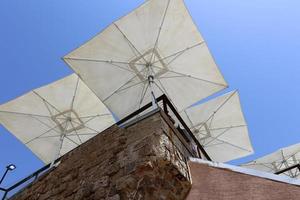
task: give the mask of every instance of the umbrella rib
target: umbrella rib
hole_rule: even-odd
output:
[[[166,89],[165,88],[162,83],[161,83],[159,79],[157,79],[160,85],[160,87],[154,80],[154,83],[162,93],[168,95],[166,96],[170,97]],[[173,106],[177,109],[174,103],[171,98],[169,98],[169,100],[173,105]]]
[[[268,168],[273,171],[277,171],[275,169],[266,165],[267,164],[269,163],[264,164],[263,162],[261,165],[267,168]]]
[[[282,165],[286,165],[286,162],[285,164],[286,160],[283,154],[283,150],[281,148],[280,152],[282,157],[282,162],[280,163],[280,167],[279,168],[283,167],[282,166]]]
[[[174,78],[186,77],[194,79],[205,82],[216,85],[224,87],[226,87],[228,86],[220,83],[218,83],[204,79],[195,77],[191,75],[185,74],[178,72],[168,69],[167,71],[170,72],[174,73],[180,76],[163,77],[159,77],[158,79]],[[160,69],[162,69],[162,67],[160,67],[152,65],[152,67]]]
[[[128,80],[128,81],[123,84],[117,89],[110,94],[110,95],[103,99],[103,102],[107,101],[108,99],[116,93],[123,87],[126,85],[135,78],[139,76],[137,75],[134,76]]]
[[[141,107],[142,103],[144,100],[146,94],[149,87],[149,86],[148,82],[147,84],[145,84],[142,91],[140,100],[139,105],[139,110]]]
[[[281,150],[281,153],[283,161],[280,167],[281,168],[283,164],[285,167],[286,168],[290,167],[289,166],[287,162],[287,159],[285,158],[283,150],[281,148],[280,152]],[[289,176],[293,176],[293,172],[292,174],[291,170],[288,171],[289,175]]]
[[[43,102],[51,117],[53,116],[53,114],[50,109],[47,103],[43,100]]]
[[[147,84],[144,84],[141,94],[141,97],[139,103],[139,109],[140,109],[144,98],[148,89],[149,85],[150,84],[145,83]],[[137,118],[141,115],[139,113],[135,118]]]
[[[199,128],[200,130],[203,126],[203,124],[210,120],[211,116],[212,117],[225,105],[237,91],[233,92],[219,107],[214,111],[212,115],[210,115],[210,116]]]
[[[248,125],[235,125],[237,126],[232,126],[217,128],[211,128],[209,129],[210,131],[219,130],[230,128],[232,129],[236,128],[245,127]],[[199,132],[205,132],[205,130],[199,130]],[[194,128],[193,126],[192,128]]]
[[[192,49],[205,43],[205,41],[202,41],[196,44],[186,48],[178,51],[162,58],[157,60],[158,61],[156,61],[151,64],[155,64],[169,58],[173,56],[177,56],[175,55],[180,54],[182,55],[182,53]]]
[[[209,136],[213,138],[213,139],[205,144],[203,144],[204,146],[208,145],[212,142],[218,139],[220,138],[218,137],[220,137],[230,130],[231,128],[230,127],[226,129],[221,133],[215,137]]]
[[[95,135],[99,133],[78,133],[78,135],[83,135],[81,136],[88,135]],[[77,136],[74,134],[70,134],[67,136]]]
[[[77,80],[74,93],[72,98],[71,105],[71,109],[69,110],[73,110],[75,98],[76,96],[79,84],[79,79],[80,79],[78,75]],[[70,118],[71,116],[71,111],[70,113]]]
[[[32,117],[33,116],[47,118],[51,119],[51,116],[40,115],[34,114],[30,114],[17,112],[7,111],[0,111],[0,113],[6,113],[10,114],[23,115]]]
[[[100,114],[98,115],[93,115],[80,117],[80,119],[89,118],[94,117],[98,117],[111,116],[111,114]]]
[[[121,64],[130,65],[130,63],[126,62],[117,61],[107,60],[92,59],[80,58],[65,58],[67,61],[68,59],[71,60],[82,61],[93,62],[97,62],[111,64],[111,65],[127,71],[134,73],[134,71],[129,69],[129,68],[122,67],[122,66],[116,64]],[[143,65],[143,66],[146,64],[135,63],[135,65]]]
[[[249,163],[244,165],[251,165],[262,164],[266,164],[279,163],[280,164],[282,162],[281,159],[277,159],[279,160],[276,160],[271,163],[266,163],[254,161],[254,163]]]
[[[87,124],[84,124],[88,122],[85,122],[83,124],[73,121],[75,123],[79,125],[82,125],[86,128],[97,133],[98,133],[100,132],[87,126],[85,125]],[[89,121],[90,121],[90,120],[89,119]]]
[[[33,138],[23,144],[27,144],[35,140],[40,138],[44,135],[48,133],[58,127],[58,125],[55,126],[51,128],[45,132],[44,132],[38,136]]]
[[[248,163],[241,165],[244,166],[250,166],[263,165],[263,166],[267,165],[271,165],[273,163],[264,163],[255,161],[252,163]],[[273,168],[267,167],[269,168],[273,170]]]
[[[167,95],[168,96],[169,96],[163,87],[160,87],[154,80],[154,83],[156,86],[162,93]],[[161,86],[162,86],[162,85],[161,84]]]
[[[52,107],[59,113],[60,113],[62,112],[58,109],[44,98],[34,90],[33,89],[33,93],[36,95],[45,102],[47,103]]]
[[[81,145],[77,143],[71,139],[67,136],[65,134],[65,138],[66,138],[76,145],[78,146]]]
[[[147,69],[148,68],[145,68],[139,71],[138,72],[138,73],[135,73],[135,76],[134,76],[128,80],[128,81],[123,84],[117,89],[113,92],[107,97],[103,99],[103,102],[107,101],[108,99],[116,93],[123,87],[133,80],[134,78],[138,77],[138,74],[139,73],[140,73]]]
[[[93,120],[98,117],[100,116],[98,115],[96,115],[92,117],[86,121],[83,121],[83,124],[85,124]],[[80,119],[82,119],[81,117]]]
[[[208,127],[210,129],[212,125],[213,121],[215,117],[215,116],[214,114],[210,120]]]
[[[115,26],[123,36],[128,43],[130,47],[133,47],[134,49],[145,62],[146,63],[147,63],[146,59],[144,57],[140,52],[135,46],[128,38],[125,34],[119,27],[116,23],[113,23]],[[133,52],[134,54],[136,53],[134,52]]]
[[[154,54],[154,52],[157,47],[159,40],[162,28],[164,24],[167,12],[170,4],[170,0],[168,0],[166,8],[164,12],[162,20],[158,31],[158,36],[157,34],[156,40],[154,46],[152,50],[152,53],[150,58],[150,62],[151,64]]]
[[[132,85],[118,90],[116,93],[126,90],[141,84],[146,82],[148,80],[144,80],[142,81],[141,81]]]
[[[221,142],[229,145],[242,150],[244,151],[251,152],[250,150],[244,148],[237,145],[235,145],[220,139],[215,139]],[[207,147],[216,146],[212,144],[213,145],[205,146],[203,147]],[[218,145],[220,145],[219,143]]]
[[[141,107],[142,103],[144,100],[146,94],[149,87],[149,83],[145,84],[142,91],[140,100],[139,105],[139,110]],[[149,67],[148,70],[146,73],[147,73],[147,78],[149,76],[150,72],[149,68],[150,69]],[[145,87],[146,85],[146,89]]]
[[[220,136],[224,134],[229,130],[232,128],[229,128],[227,129],[220,134],[216,137],[209,136],[212,138],[213,138],[213,140],[206,144],[203,144],[204,147],[208,147],[207,145],[213,141],[217,140],[221,142],[232,146],[236,148],[238,148],[245,151],[252,152],[249,150],[234,144],[232,144],[226,141],[219,139]],[[208,145],[211,146],[215,146],[213,145]]]
[[[183,112],[184,112],[186,116],[188,121],[189,121],[191,125],[190,129],[194,128],[193,127],[193,123],[191,119],[188,114],[186,109],[184,109]]]
[[[45,136],[39,137],[39,139],[44,138],[42,139],[46,138],[50,138],[59,137],[62,135],[55,135],[51,136]]]
[[[71,125],[73,130],[74,130],[75,133],[77,137],[81,144],[82,144],[82,141],[77,132],[77,131],[71,121],[70,123]]]
[[[276,163],[274,164],[278,163],[279,160],[276,160],[274,161],[270,163],[271,162],[266,163],[254,161],[251,161],[254,163],[247,163],[243,165],[247,166],[258,165],[262,164],[260,165],[267,164],[271,164]]]
[[[42,121],[37,118],[33,116],[31,116],[31,117],[39,122],[49,128],[51,128],[51,126]],[[55,129],[53,130],[59,134],[61,134],[61,133],[57,131]]]
[[[179,53],[164,66],[167,67],[173,62],[187,51],[186,49],[185,51],[183,51],[180,53]]]
[[[98,115],[93,115],[89,116],[79,117],[81,120],[84,119],[88,118],[101,117],[111,116],[111,114],[102,114]],[[71,119],[78,119],[76,117],[72,117]],[[58,119],[60,119],[59,117]]]
[[[159,86],[154,80],[154,83],[159,89],[162,93],[167,95],[169,98],[170,96],[165,88],[161,82],[159,78],[157,78],[158,81],[161,87],[159,87]],[[175,104],[174,103],[170,97],[169,99],[170,101],[176,109],[177,109]],[[154,73],[155,73],[152,67],[150,68],[153,74]]]
[[[161,86],[160,88],[159,86],[154,80],[154,83],[159,89],[162,93],[167,95],[169,100],[173,105],[176,109],[177,110],[178,110],[175,103],[173,101],[170,97],[170,96],[167,91],[163,85],[160,81],[161,80],[157,79],[159,83]],[[164,91],[166,92],[163,92]]]
[[[281,157],[280,159],[275,160],[271,163],[278,163],[281,164],[283,161]],[[293,156],[298,153],[298,152],[294,154],[289,155],[291,156],[287,158],[287,160]],[[269,164],[270,164],[270,163],[266,163]],[[299,160],[298,159],[298,161],[299,161]]]

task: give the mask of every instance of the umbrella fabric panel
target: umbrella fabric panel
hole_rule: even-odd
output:
[[[136,80],[129,84],[124,86],[103,102],[110,108],[113,108],[113,112],[118,116],[126,116],[132,113],[132,111],[138,110],[146,104],[150,102],[151,102],[151,91],[147,82],[140,83],[141,81],[136,79],[139,79],[137,78],[134,79]],[[157,87],[153,87],[153,89],[154,93],[158,96],[162,95],[162,91]],[[126,108],[128,109],[123,109]]]
[[[37,138],[40,136],[44,136],[42,135],[48,136],[52,134],[56,134],[60,131],[57,125],[49,118],[43,117],[39,117],[27,115],[21,115],[17,114],[5,113],[0,112],[0,117],[1,125],[2,125],[15,136],[25,144],[29,143],[33,138]]]
[[[212,87],[215,86],[218,91],[222,88],[227,87],[227,85],[224,79],[212,57],[205,43],[200,43],[192,47],[174,55],[169,57],[163,58],[161,61],[165,63],[165,67],[171,72],[177,75],[178,77],[183,76],[189,77],[192,79],[196,79],[200,81],[210,83]],[[211,93],[210,91],[206,92],[204,87],[202,92],[206,94]],[[160,61],[155,61],[153,65],[157,68],[156,64]]]
[[[239,97],[237,91],[234,91],[201,104],[188,108],[183,112],[181,114],[199,141],[214,161],[226,162],[235,159],[252,154],[253,150],[249,136],[247,126],[241,109]]]
[[[210,131],[211,136],[209,138],[205,139],[200,139],[201,142],[202,140],[202,144],[205,149],[210,157],[215,161],[221,162],[225,162],[247,156],[253,153],[253,149],[252,148],[250,143],[249,145],[249,138],[247,134],[241,134],[247,132],[247,127],[237,127],[239,128],[235,128],[231,129],[229,128],[216,131],[212,130],[213,131]]]
[[[62,112],[68,110],[72,104],[72,100],[76,90],[77,90],[77,86],[79,81],[78,77],[74,74],[73,75],[66,77],[68,78],[61,79],[52,83],[34,90],[34,91],[40,99],[46,103],[49,108],[52,108],[51,112],[53,112],[52,114],[54,115]]]
[[[208,123],[211,128],[222,128],[226,127],[246,125],[246,123],[241,109],[238,95],[236,91],[234,91],[218,97],[207,102],[190,108],[186,109],[186,112],[194,127],[200,126],[204,123]]]
[[[23,143],[35,154],[42,160],[46,163],[51,161],[54,157],[54,153],[57,146],[58,146],[59,142],[60,131],[58,127],[50,118],[32,116],[18,115],[20,114],[0,113],[0,120],[2,125],[17,138]]]
[[[187,107],[187,101],[191,102],[196,102],[200,99],[204,97],[203,94],[206,93],[210,93],[212,94],[220,88],[219,86],[213,85],[207,82],[186,76],[178,76],[178,74],[170,72],[168,72],[162,77],[157,79],[156,83],[162,88],[164,92],[170,99],[177,109],[178,111],[182,111],[183,107]]]
[[[78,140],[77,136],[66,136],[66,138],[64,138],[63,142],[62,147],[59,153],[59,156],[61,156],[67,153],[81,144],[80,140]]]
[[[84,44],[67,55],[65,58],[71,58],[75,60],[83,60],[90,61],[88,60],[95,61],[101,63],[105,63],[109,61],[113,61],[117,63],[124,61],[126,62],[130,58],[136,57],[136,50],[132,49],[131,44],[125,39],[123,34],[119,31],[116,25],[112,24],[100,33],[86,43]]]
[[[56,147],[60,146],[60,137],[54,135],[59,135],[57,132],[53,131],[51,132],[53,133],[49,133],[49,136],[45,135],[30,141],[29,143],[25,144],[35,155],[45,163],[49,163],[56,159],[56,155],[58,151],[58,148]]]
[[[204,42],[204,40],[193,21],[184,4],[184,1],[180,0],[170,0],[168,6],[166,9],[166,13],[163,22],[160,34],[157,43],[157,47],[160,51],[164,53],[164,56],[168,56],[180,51],[185,50],[185,49]]]
[[[75,60],[66,60],[66,62],[72,66],[72,67],[80,76],[85,82],[97,95],[102,101],[104,101],[116,92],[121,88],[131,82],[137,75],[130,69],[126,70],[118,66],[123,66],[123,65],[118,64],[116,67],[114,63],[107,63],[91,62]],[[125,69],[128,67],[124,65]]]
[[[165,16],[168,13],[167,8],[169,4],[170,0],[150,0],[145,3],[130,13],[114,23],[112,26],[117,26],[120,32],[126,36],[128,43],[132,46],[134,53],[141,54],[154,47],[161,28],[163,29],[164,24],[162,24]]]
[[[0,109],[1,113],[17,113],[21,114],[28,115],[28,114],[36,116],[49,117],[49,111],[45,104],[47,102],[43,102],[41,98],[35,93],[31,91],[17,98],[4,104],[0,105]]]

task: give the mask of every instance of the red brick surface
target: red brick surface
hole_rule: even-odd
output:
[[[240,173],[224,169],[210,167],[204,164],[190,163],[191,172],[192,176],[192,188],[186,200],[300,200],[300,187],[298,186],[288,184],[253,176]]]

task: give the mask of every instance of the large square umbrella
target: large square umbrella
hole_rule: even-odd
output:
[[[104,30],[89,41],[64,57],[65,62],[71,67],[120,120],[150,102],[153,96],[157,97],[165,93],[179,111],[189,106],[193,103],[219,91],[227,87],[227,85],[213,59],[204,40],[192,20],[184,4],[184,0],[148,0],[134,11],[111,24]]]
[[[211,158],[213,161],[225,162],[249,155],[253,153],[253,149],[251,143],[248,133],[247,124],[242,112],[238,93],[237,91],[233,91],[205,102],[188,108],[181,113],[187,124],[199,142]]]
[[[43,161],[47,163],[51,162],[58,157],[63,155],[96,135],[113,124],[114,120],[108,109],[79,78],[75,73],[60,80],[32,91],[7,103],[0,105],[0,123],[23,143],[35,154]]]
[[[293,178],[300,178],[300,172],[299,167],[292,167],[298,165],[300,166],[300,144],[296,144],[291,146],[280,149],[270,154],[257,159],[248,163],[241,165],[244,167],[257,170],[262,171],[273,173],[277,173],[281,171],[285,171],[279,174],[281,175],[286,176]],[[287,170],[285,169],[290,169],[291,170]]]

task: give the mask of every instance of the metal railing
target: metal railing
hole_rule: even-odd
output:
[[[300,173],[300,164],[298,164],[300,163],[296,164],[292,166],[286,168],[279,171],[275,172],[276,175],[279,175],[284,173],[293,169],[298,169]]]
[[[203,147],[194,135],[175,108],[171,102],[165,94],[164,94],[157,98],[156,97],[156,102],[158,106],[158,109],[162,111],[162,115],[165,120],[168,123],[169,127],[173,129],[175,133],[177,133],[187,142],[181,141],[184,143],[193,143],[197,146],[198,155],[192,154],[193,156],[201,158],[202,154],[207,160],[211,161],[211,159]],[[152,102],[150,102],[138,110],[129,115],[118,122],[117,121],[117,125],[121,125],[126,123],[129,122],[135,118],[136,118],[147,111],[152,108]],[[173,123],[172,120],[174,120],[173,117],[177,119],[175,120],[182,125],[183,129],[179,129],[175,130],[176,128]],[[170,113],[172,113],[172,118],[170,114]]]
[[[51,169],[51,163],[41,168],[15,184],[10,187],[6,188],[0,188],[0,192],[1,190],[3,193],[2,200],[4,200],[8,199],[7,195],[12,191],[21,186],[24,185],[19,191],[27,187],[35,181],[38,177],[46,172]],[[53,162],[55,163],[53,164],[57,164],[59,162],[61,158],[59,158]]]

